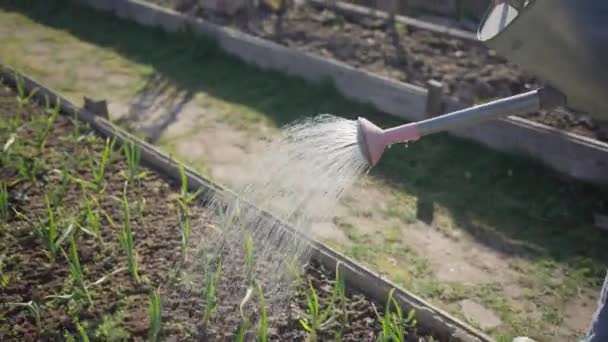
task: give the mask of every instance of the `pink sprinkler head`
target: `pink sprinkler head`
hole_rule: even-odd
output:
[[[363,154],[367,159],[368,163],[372,166],[376,165],[383,153],[386,147],[392,144],[401,142],[414,141],[420,138],[416,122],[384,130],[374,124],[365,118],[359,117],[358,120],[358,143]]]

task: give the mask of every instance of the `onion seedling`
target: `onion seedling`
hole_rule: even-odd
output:
[[[37,131],[36,138],[37,146],[39,150],[43,150],[46,144],[49,133],[57,118],[60,111],[60,101],[58,97],[55,107],[53,109],[47,108],[49,115],[44,121],[44,127]],[[48,108],[48,97],[47,99],[47,106]]]
[[[102,182],[104,177],[106,166],[107,166],[111,151],[114,149],[115,142],[116,142],[115,138],[111,140],[108,137],[105,142],[105,146],[99,161],[95,159],[89,159],[92,175],[93,173],[93,182],[98,190],[96,191],[101,191],[102,187]]]
[[[218,303],[217,301],[216,292],[218,283],[221,276],[222,266],[222,261],[223,260],[219,259],[215,272],[209,272],[206,276],[206,283],[204,296],[206,305],[204,311],[202,320],[205,327],[208,323],[214,310],[216,309]]]
[[[43,239],[48,248],[50,261],[54,264],[57,252],[63,242],[70,234],[73,228],[73,224],[70,224],[64,233],[59,238],[57,224],[55,218],[55,214],[49,200],[48,195],[45,194],[47,218],[45,219],[39,219],[39,224],[37,227],[37,232]]]
[[[122,207],[122,221],[123,221],[121,234],[120,239],[120,243],[124,250],[128,258],[128,266],[131,274],[134,280],[138,283],[140,282],[138,271],[138,266],[137,257],[135,249],[130,218],[130,214],[129,203],[127,197],[127,182],[125,182],[123,194]]]
[[[257,337],[257,342],[267,342],[268,338],[268,321],[267,310],[264,299],[262,287],[258,285],[258,291],[260,310],[260,315],[259,319],[256,333]]]
[[[95,206],[98,207],[98,204],[95,199],[89,199],[86,193],[85,189],[83,185],[81,185],[82,192],[83,196],[83,200],[85,205],[83,214],[85,223],[89,230],[99,241],[103,243],[101,236],[100,230],[101,216],[98,210],[94,210],[90,202],[94,202]]]
[[[241,319],[237,328],[237,334],[235,338],[235,342],[244,342],[246,334],[249,328],[250,323],[244,312],[244,308],[246,304],[251,298],[253,291],[252,287],[249,287],[247,290],[245,295],[239,306],[240,313]]]
[[[341,340],[343,330],[348,324],[348,311],[346,293],[345,284],[345,280],[340,271],[340,267],[341,263],[339,260],[336,265],[336,272],[332,298],[337,304],[341,312],[341,329],[337,333],[336,340]]]
[[[160,294],[158,290],[154,290],[150,295],[149,304],[150,321],[149,336],[149,341],[154,341],[154,342],[158,341],[160,333],[161,327],[161,307]]]
[[[141,157],[141,153],[139,147],[133,142],[127,142],[122,146],[122,150],[127,163],[127,177],[128,181],[132,182],[133,180],[144,176],[146,174],[143,172],[139,172],[140,161]]]
[[[70,251],[69,256],[62,248],[62,252],[68,263],[69,270],[71,275],[74,282],[74,293],[76,298],[80,299],[84,299],[87,305],[92,305],[92,299],[85,283],[83,272],[79,259],[76,245],[73,234],[70,239]]]
[[[0,181],[0,223],[4,223],[8,222],[9,211],[8,198],[8,194],[7,187],[6,183],[2,181],[1,183]]]
[[[13,130],[21,124],[21,117],[23,113],[24,107],[29,104],[31,99],[39,90],[37,87],[31,90],[29,94],[26,95],[24,85],[24,81],[22,77],[16,73],[15,75],[17,91],[17,97],[18,109],[16,117],[13,119],[12,124]]]
[[[384,315],[382,316],[376,311],[375,306],[373,308],[381,324],[381,329],[379,337],[379,341],[388,341],[403,342],[405,341],[404,330],[407,327],[411,327],[415,326],[416,322],[414,318],[415,311],[413,309],[409,311],[408,317],[404,320],[402,310],[393,295],[395,289],[391,289],[389,293]],[[391,304],[395,309],[394,313],[391,309]]]
[[[184,256],[185,257],[189,243],[191,232],[191,226],[189,214],[189,209],[188,205],[178,198],[177,201],[178,222],[182,239],[182,245]]]
[[[246,271],[246,280],[249,285],[253,284],[254,279],[253,279],[255,263],[254,256],[254,243],[252,235],[247,230],[243,230],[244,232],[244,249],[245,253]]]
[[[321,310],[317,294],[310,280],[309,279],[308,289],[305,294],[307,303],[307,309],[305,317],[299,321],[301,325],[309,334],[307,340],[312,342],[317,341],[317,335],[319,330],[323,329],[331,323],[332,323],[334,318],[329,316],[333,310],[333,299],[324,310]]]
[[[22,303],[10,303],[14,306],[27,308],[30,315],[34,318],[37,330],[37,335],[41,337],[42,329],[41,319],[40,312],[40,308],[37,303],[33,301],[28,301],[30,302]]]
[[[77,330],[78,334],[80,338],[80,342],[89,342],[89,338],[83,326],[77,322],[75,323]]]

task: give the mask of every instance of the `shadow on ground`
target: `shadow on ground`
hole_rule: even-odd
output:
[[[595,285],[601,282],[608,259],[605,249],[608,237],[593,225],[593,213],[607,211],[606,191],[565,179],[525,158],[497,153],[483,147],[438,133],[406,148],[393,147],[371,174],[400,191],[419,196],[419,218],[432,222],[434,205],[440,205],[448,209],[458,225],[483,243],[504,253],[515,254],[533,259],[548,257],[581,270],[583,278]],[[245,106],[265,116],[280,127],[300,117],[322,113],[331,113],[353,119],[362,114],[383,126],[398,124],[369,106],[350,101],[340,96],[330,84],[315,85],[274,72],[260,70],[222,54],[211,41],[196,38],[190,34],[168,34],[161,31],[142,27],[83,7],[71,1],[49,0],[44,2],[29,0],[13,0],[0,3],[0,8],[6,11],[17,11],[44,25],[67,31],[84,41],[116,51],[126,58],[153,67],[161,83],[150,82],[150,87],[162,87],[162,81],[178,86],[181,99],[176,99],[175,108],[199,91],[227,101]],[[154,129],[158,137],[175,117],[175,111],[169,111]]]

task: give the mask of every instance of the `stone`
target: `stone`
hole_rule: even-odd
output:
[[[459,302],[462,311],[466,319],[479,325],[480,329],[487,330],[492,329],[501,326],[502,322],[495,313],[476,302],[468,299],[466,299]]]
[[[515,337],[512,342],[536,342],[536,341],[530,338],[526,337]]]

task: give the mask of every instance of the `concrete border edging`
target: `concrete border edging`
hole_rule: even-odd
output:
[[[417,296],[376,274],[353,260],[342,255],[315,239],[305,236],[292,227],[260,209],[253,207],[269,222],[279,222],[282,228],[304,240],[310,246],[312,258],[328,269],[334,270],[337,264],[348,286],[364,294],[377,303],[384,303],[391,289],[395,289],[394,296],[404,311],[415,310],[419,326],[437,335],[442,341],[459,342],[491,342],[493,339],[476,329],[428,303]],[[109,138],[115,138],[119,146],[127,142],[132,142],[140,148],[142,162],[146,165],[166,176],[177,184],[180,184],[180,164],[184,167],[190,189],[194,191],[204,188],[207,196],[213,195],[228,200],[236,196],[231,190],[201,176],[189,167],[178,162],[155,147],[132,135],[104,118],[76,106],[56,92],[22,73],[0,64],[0,78],[15,90],[18,81],[16,75],[20,78],[27,93],[39,89],[33,98],[40,103],[47,101],[53,107],[59,100],[62,114],[75,115],[78,119],[91,125],[93,129],[103,136]]]
[[[157,26],[173,32],[186,27],[190,27],[199,33],[215,38],[224,50],[240,59],[266,69],[271,69],[303,78],[310,81],[332,80],[342,94],[354,100],[371,103],[380,110],[408,121],[413,121],[425,118],[427,90],[416,86],[396,81],[354,68],[346,64],[287,47],[228,28],[223,27],[152,4],[138,0],[80,0],[97,9],[113,12],[117,16],[128,19],[147,26]],[[562,131],[518,117],[508,117],[503,119],[490,121],[475,127],[471,127],[451,133],[456,136],[477,142],[496,150],[510,153],[518,152],[536,159],[553,169],[576,179],[591,183],[608,184],[608,144],[578,135]],[[447,101],[446,106],[448,111],[465,107],[455,101]],[[449,35],[452,31],[448,30],[442,33]]]

